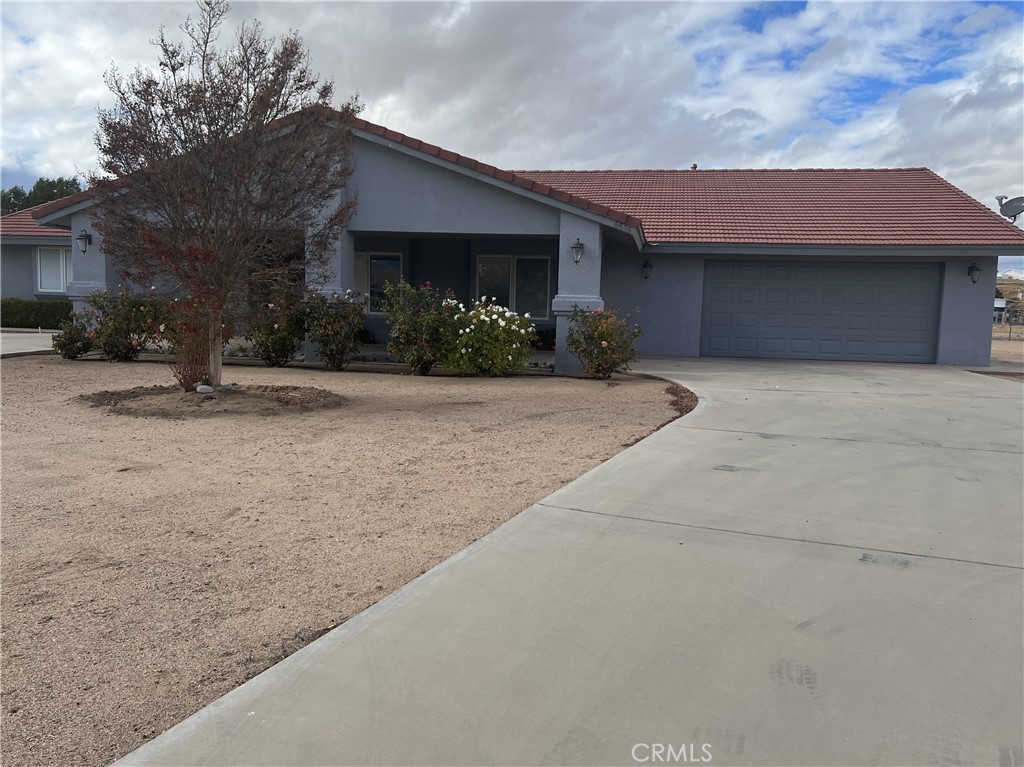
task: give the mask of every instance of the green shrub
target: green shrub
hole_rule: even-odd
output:
[[[76,312],[70,317],[64,320],[60,325],[60,332],[54,335],[52,339],[52,347],[65,359],[76,359],[90,352],[94,345],[93,336],[85,322]]]
[[[72,314],[72,305],[70,301],[64,300],[46,300],[40,301],[11,298],[2,298],[0,302],[0,326],[14,328],[35,328],[58,329],[62,327],[62,323],[69,319]]]
[[[458,303],[450,289],[444,297],[427,282],[415,289],[402,279],[396,286],[385,281],[384,290],[386,298],[382,305],[390,328],[389,353],[399,357],[408,364],[416,375],[427,375],[434,364],[442,364],[450,356],[457,336],[454,321]]]
[[[448,366],[461,373],[478,376],[495,376],[508,374],[523,367],[531,352],[531,345],[536,339],[535,327],[529,322],[529,315],[520,316],[504,307],[497,305],[484,296],[481,300],[475,301],[472,309],[467,311],[461,303],[458,307],[459,311],[454,318],[457,334]]]
[[[107,290],[90,294],[85,300],[86,307],[81,313],[83,321],[95,334],[95,340],[108,361],[133,361],[159,337],[159,324],[164,323],[165,309],[163,301],[153,296],[145,296],[122,288],[115,292]]]
[[[301,304],[291,299],[285,293],[275,295],[272,302],[260,304],[250,317],[249,330],[245,338],[252,343],[254,353],[269,366],[282,367],[288,364],[301,349],[305,335],[304,319]]]
[[[328,297],[316,291],[308,294],[303,307],[306,329],[311,341],[319,345],[319,358],[332,370],[342,370],[347,366],[352,354],[358,350],[359,335],[363,327],[364,317],[361,294],[348,289],[344,294],[334,293]]]
[[[629,363],[636,360],[635,340],[643,334],[639,325],[629,329],[629,317],[618,318],[614,310],[586,310],[574,305],[570,320],[570,325],[566,341],[567,350],[582,362],[585,376],[606,380],[615,372],[627,372]]]

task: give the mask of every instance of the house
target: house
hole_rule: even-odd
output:
[[[0,220],[0,297],[30,300],[67,299],[67,287],[73,276],[72,242],[69,232],[39,224],[33,216],[43,205],[2,216]]]
[[[991,305],[999,256],[1024,255],[1024,233],[928,169],[685,170],[506,171],[359,119],[351,120],[355,143],[347,195],[358,195],[358,207],[332,254],[333,291],[353,287],[367,295],[367,327],[380,339],[387,333],[379,302],[383,283],[399,279],[453,289],[463,300],[486,294],[531,317],[539,327],[556,327],[556,370],[571,372],[578,364],[564,349],[571,307],[636,309],[644,333],[636,345],[641,355],[749,357],[988,365],[990,349]],[[75,298],[117,284],[117,277],[89,220],[89,191],[41,207],[33,213],[39,223],[92,236],[86,253],[75,252],[70,294]]]
[[[996,274],[999,279],[1020,281],[1024,280],[1024,271],[1009,269]]]

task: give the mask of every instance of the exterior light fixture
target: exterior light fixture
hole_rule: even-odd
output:
[[[76,241],[82,253],[87,252],[88,247],[92,242],[92,237],[87,231],[83,229],[76,238]]]
[[[649,278],[653,268],[652,262],[648,258],[642,266],[642,270],[644,279],[648,279]]]
[[[979,279],[981,274],[981,270],[976,263],[972,263],[968,269],[967,273],[973,283],[977,283]]]
[[[575,243],[569,247],[574,263],[579,264],[584,251],[584,246],[578,237]]]

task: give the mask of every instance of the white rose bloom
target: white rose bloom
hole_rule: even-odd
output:
[[[523,315],[525,319],[530,319],[531,315],[528,312]]]

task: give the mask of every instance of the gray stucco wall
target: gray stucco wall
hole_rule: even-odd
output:
[[[115,269],[111,266],[109,257],[102,252],[102,237],[93,229],[87,209],[72,216],[71,232],[77,233],[84,229],[92,236],[92,242],[84,254],[77,246],[72,249],[72,268],[73,280],[68,286],[68,296],[72,301],[76,311],[83,308],[82,298],[93,292],[116,288],[121,282]]]
[[[635,347],[642,356],[698,356],[700,345],[700,324],[704,258],[676,254],[648,255],[613,245],[607,249],[602,271],[605,305],[616,310],[619,316],[636,313],[635,321],[644,330]],[[650,278],[644,279],[640,266],[649,258],[653,266]]]
[[[411,156],[400,149],[394,150],[357,137],[352,160],[353,171],[346,193],[358,195],[358,206],[349,226],[353,232],[407,232],[485,234],[558,234],[559,212],[551,207],[481,181],[474,183],[461,173],[435,164],[423,158]]]
[[[945,260],[937,353],[937,364],[983,366],[990,365],[992,328],[992,314],[998,258],[994,257],[950,258]],[[981,276],[976,284],[971,282],[967,272],[972,263],[976,263],[981,270]]]
[[[35,247],[31,245],[10,245],[4,244],[0,253],[0,296],[7,298],[15,298],[27,300],[32,300],[36,298],[35,289],[35,270],[34,255]]]

